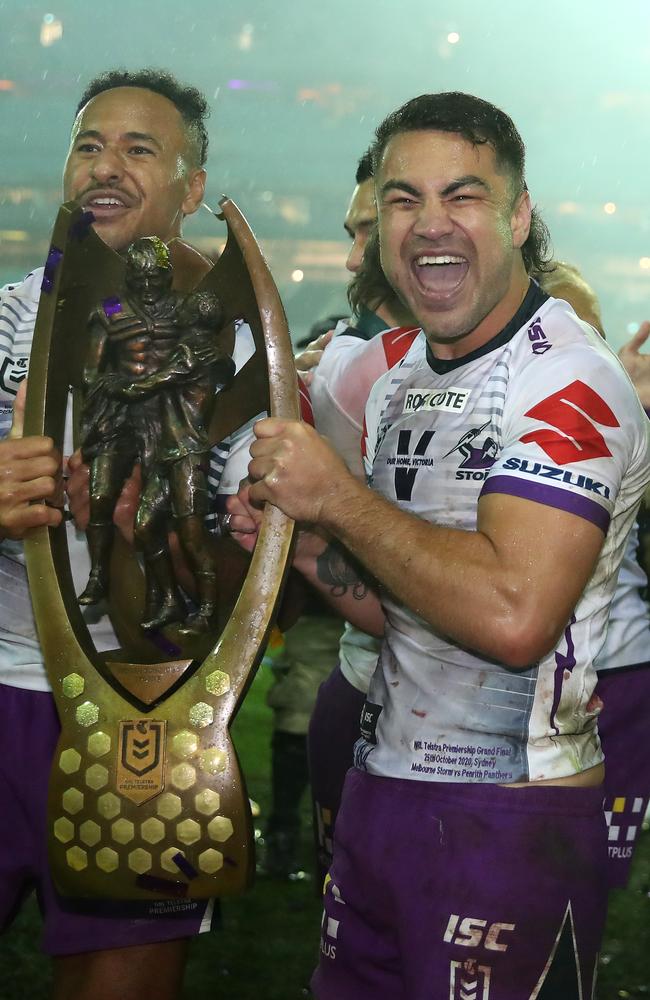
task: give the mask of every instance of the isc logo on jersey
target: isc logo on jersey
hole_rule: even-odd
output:
[[[433,392],[412,390],[407,391],[403,409],[403,413],[412,413],[418,411],[449,411],[457,413],[463,413],[472,390],[455,387],[450,387],[447,389]]]

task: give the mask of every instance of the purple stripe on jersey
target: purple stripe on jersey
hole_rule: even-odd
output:
[[[51,245],[44,268],[44,272],[41,287],[42,291],[49,294],[52,290],[57,269],[63,256],[62,251]]]
[[[516,496],[575,514],[593,523],[606,533],[610,522],[610,514],[596,502],[581,496],[572,491],[559,489],[524,479],[501,475],[495,475],[486,481],[481,491],[481,496],[488,493],[499,493]]]
[[[566,654],[561,654],[558,649],[555,654],[556,668],[554,676],[554,693],[553,702],[550,715],[550,725],[555,731],[556,735],[560,736],[560,731],[555,721],[556,713],[561,699],[563,683],[565,679],[565,671],[571,674],[576,664],[574,641],[571,632],[571,627],[576,620],[573,614],[565,631],[564,636],[567,646],[567,650]]]

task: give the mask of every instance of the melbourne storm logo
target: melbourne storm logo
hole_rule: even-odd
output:
[[[456,480],[483,480],[487,478],[488,472],[496,460],[498,452],[498,445],[491,437],[486,435],[480,445],[478,440],[490,423],[489,420],[478,428],[472,428],[465,433],[454,447],[443,456],[444,459],[455,452],[459,452],[464,459],[456,473]]]

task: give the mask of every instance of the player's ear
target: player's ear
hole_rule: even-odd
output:
[[[182,204],[182,210],[184,215],[190,215],[197,211],[203,200],[205,191],[206,177],[206,171],[202,168],[195,168],[190,171],[188,175],[188,189]]]
[[[529,192],[525,190],[516,197],[511,218],[511,229],[513,241],[513,248],[520,249],[527,240],[530,230],[532,209]]]

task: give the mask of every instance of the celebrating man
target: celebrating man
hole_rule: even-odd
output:
[[[602,755],[597,735],[593,659],[600,647],[624,543],[649,472],[646,421],[631,387],[607,347],[565,304],[541,292],[528,273],[544,266],[544,230],[532,211],[524,178],[524,145],[509,116],[483,100],[457,93],[421,96],[401,107],[378,128],[374,156],[382,261],[386,275],[424,330],[403,359],[373,386],[366,411],[364,453],[370,489],[358,482],[313,430],[281,420],[257,424],[247,502],[268,501],[334,537],[304,534],[296,563],[356,624],[385,638],[362,718],[362,735],[343,796],[314,988],[319,1000],[456,998],[476,989],[496,1000],[590,995],[604,918],[606,842],[602,803]],[[232,526],[251,530],[241,506]]]
[[[22,436],[20,405],[15,408],[12,433],[0,443],[0,518],[2,578],[0,608],[0,711],[2,715],[0,769],[0,926],[7,924],[27,889],[37,886],[44,915],[44,948],[55,957],[55,997],[59,1000],[129,1000],[148,995],[153,981],[159,1000],[170,1000],[178,994],[188,937],[210,927],[212,904],[189,902],[122,907],[94,902],[81,908],[58,897],[47,873],[45,818],[49,769],[58,734],[58,724],[33,620],[21,541],[32,526],[59,524],[62,512],[46,501],[56,496],[62,461],[49,438]],[[206,102],[196,89],[183,87],[167,73],[148,71],[107,73],[90,84],[79,102],[64,174],[64,199],[76,199],[94,215],[94,229],[109,246],[122,253],[136,239],[153,235],[166,242],[180,234],[183,218],[197,210],[204,195],[207,145]],[[40,268],[18,285],[5,287],[0,302],[3,362],[14,375],[2,409],[5,433],[9,430],[13,400],[27,369],[42,277]],[[70,529],[68,540],[77,593],[88,578],[89,566],[85,539]],[[108,621],[89,608],[85,614],[98,650],[117,645]]]

